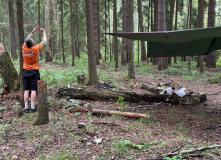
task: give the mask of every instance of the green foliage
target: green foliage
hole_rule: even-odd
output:
[[[123,157],[126,153],[127,150],[133,148],[140,149],[140,150],[144,147],[146,146],[142,144],[141,145],[137,145],[133,143],[129,140],[122,140],[124,141],[119,141],[114,144],[115,150],[117,155],[120,155],[118,156]]]

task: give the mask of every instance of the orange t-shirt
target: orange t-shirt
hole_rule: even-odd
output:
[[[39,52],[42,48],[43,47],[39,44],[34,46],[30,48],[27,48],[26,44],[24,43],[22,47],[23,61],[23,69],[28,70],[39,70],[38,58],[38,54]]]

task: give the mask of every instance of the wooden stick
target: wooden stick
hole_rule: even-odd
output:
[[[76,112],[87,112],[89,111],[93,113],[91,114],[95,114],[108,115],[119,115],[127,117],[136,118],[148,118],[151,116],[149,115],[137,113],[127,112],[112,111],[108,110],[94,109],[89,109],[80,108],[76,109],[69,110],[70,113],[78,111]]]
[[[106,63],[99,49],[99,52],[103,61],[106,68],[108,68]]]
[[[181,89],[183,85],[177,81],[176,81],[172,79],[169,80],[176,83],[181,86],[180,87]]]

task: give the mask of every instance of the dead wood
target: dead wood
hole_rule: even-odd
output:
[[[73,109],[69,110],[70,113],[77,112],[90,112],[94,115],[119,115],[127,117],[136,118],[149,118],[150,116],[145,114],[135,113],[130,112],[126,112],[112,111],[108,110],[94,109],[81,108],[80,110],[78,109]]]
[[[40,125],[47,124],[49,121],[49,113],[48,115],[49,110],[47,100],[47,86],[46,82],[42,81],[38,81],[37,83],[38,93],[38,116],[36,122],[35,121],[34,125]]]
[[[124,97],[124,101],[133,102],[146,101],[152,103],[161,103],[159,102],[168,103],[181,104],[196,105],[205,102],[207,99],[205,94],[197,94],[195,93],[191,95],[185,95],[184,97],[180,97],[176,95],[168,95],[150,94],[152,93],[146,94],[141,94],[133,92],[126,92],[128,91],[123,92],[108,90],[95,89],[75,88],[60,88],[58,92],[58,96],[60,97],[64,97],[66,96],[70,98],[79,99],[98,100],[100,101],[104,100],[109,101],[117,101],[120,96]]]
[[[108,68],[106,63],[102,55],[100,49],[99,52],[103,61],[104,64],[106,68]]]
[[[212,145],[214,146],[209,146],[197,148],[192,150],[183,150],[185,151],[171,153],[171,152],[167,154],[165,154],[162,156],[155,158],[141,158],[136,160],[163,160],[165,156],[166,157],[172,157],[177,155],[180,154],[185,157],[199,157],[203,155],[199,154],[192,154],[192,153],[205,151],[205,150],[217,148],[221,148],[221,145]]]
[[[83,85],[87,83],[87,78],[85,74],[81,75],[79,75],[77,76],[77,80],[78,84],[83,84]]]

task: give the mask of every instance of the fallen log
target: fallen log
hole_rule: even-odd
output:
[[[149,118],[150,116],[145,114],[135,113],[129,112],[125,112],[113,111],[107,110],[95,109],[79,108],[75,108],[77,109],[73,109],[69,110],[70,113],[77,112],[90,112],[94,115],[119,115],[132,118]]]
[[[146,84],[142,84],[142,87],[141,88],[146,90],[150,92],[155,94],[159,94],[167,88],[161,87],[159,87],[154,85]],[[186,96],[198,97],[200,101],[200,103],[206,102],[207,101],[207,97],[206,94],[199,93],[195,92],[188,92]],[[189,97],[188,99],[185,98],[183,98],[185,99],[180,99],[180,104],[190,104],[193,102],[189,101]],[[182,98],[181,96],[180,98]]]
[[[165,154],[162,156],[155,158],[150,159],[148,158],[140,158],[136,160],[153,160],[157,159],[158,160],[162,160],[166,157],[172,157],[180,154],[180,155],[184,156],[188,154],[189,157],[194,156],[192,157],[198,156],[202,156],[199,154],[196,155],[196,154],[191,155],[191,154],[196,152],[200,152],[210,149],[221,148],[221,145],[214,145],[212,146],[208,146],[204,147],[196,148],[192,150],[183,150],[185,151],[171,153]]]
[[[80,99],[97,100],[116,101],[117,101],[120,96],[124,97],[124,101],[133,102],[146,101],[152,103],[161,103],[159,102],[168,103],[181,104],[196,105],[202,103],[206,101],[206,95],[204,95],[204,100],[202,97],[201,99],[199,95],[185,95],[184,97],[180,97],[176,95],[171,95],[149,94],[140,94],[133,92],[122,92],[109,90],[95,89],[75,88],[59,88],[57,96],[60,97],[67,97],[75,99]]]

